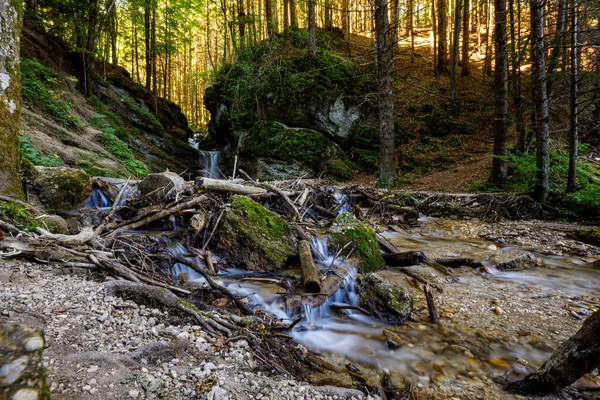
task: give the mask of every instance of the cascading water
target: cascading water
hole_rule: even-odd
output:
[[[85,208],[105,208],[110,207],[113,205],[99,188],[94,188],[89,198],[85,202]]]
[[[203,167],[203,177],[215,179],[219,179],[221,175],[218,168],[219,158],[219,151],[200,151],[200,160]]]

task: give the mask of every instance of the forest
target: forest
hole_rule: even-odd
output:
[[[600,2],[587,0],[0,0],[0,399],[526,399],[595,399],[600,387]]]

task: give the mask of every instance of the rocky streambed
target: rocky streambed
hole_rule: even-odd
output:
[[[167,187],[150,187],[145,194],[121,199],[122,194],[93,191],[106,207],[86,212],[86,219],[96,227],[94,236],[85,230],[67,239],[42,232],[40,238],[20,234],[21,241],[8,238],[0,243],[5,251],[0,263],[2,321],[27,324],[46,332],[45,366],[52,398],[77,399],[113,398],[220,399],[269,398],[382,398],[404,394],[419,398],[519,398],[504,391],[500,382],[517,380],[539,367],[558,345],[578,330],[584,319],[599,307],[600,271],[594,263],[599,249],[569,238],[573,225],[532,221],[487,222],[470,217],[448,219],[419,217],[417,212],[404,206],[404,195],[384,193],[376,198],[367,189],[356,192],[297,181],[290,184],[248,186],[202,179],[193,186],[166,174]],[[301,289],[304,259],[294,259],[297,236],[309,244],[321,288],[314,294]],[[401,267],[386,266],[376,241],[399,252],[419,255]],[[430,285],[440,322],[431,324],[422,284]],[[577,387],[598,388],[597,370],[576,383]],[[246,191],[270,211],[244,196],[229,196],[231,190]],[[46,262],[27,262],[42,255]],[[378,238],[368,225],[377,227]]]

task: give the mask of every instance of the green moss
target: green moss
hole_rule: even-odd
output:
[[[323,164],[322,169],[325,175],[331,176],[337,178],[344,180],[348,180],[352,178],[355,174],[355,172],[349,164],[342,159],[336,158],[330,160]]]
[[[124,94],[123,98],[130,111],[137,114],[158,129],[162,131],[164,129],[162,125],[159,121],[154,114],[137,104],[137,102],[132,98]]]
[[[371,310],[375,316],[393,323],[401,323],[410,317],[413,306],[413,298],[410,296],[398,285],[385,279],[374,273],[370,273],[364,276],[358,278],[358,283],[360,290],[360,305],[365,308]]]
[[[335,145],[321,133],[307,129],[285,129],[282,125],[275,122],[256,123],[250,131],[249,135],[244,139],[244,151],[254,155],[273,158],[285,161],[295,160],[312,167],[316,171],[323,161],[327,160],[337,152]]]
[[[219,231],[219,237],[216,251],[228,255],[228,261],[233,265],[253,270],[269,271],[281,268],[286,264],[288,257],[294,254],[292,238],[292,231],[288,223],[284,219],[245,196],[236,196],[232,198],[231,205],[224,213]]]
[[[381,269],[386,265],[379,248],[375,232],[367,225],[359,220],[350,213],[341,213],[333,222],[329,231],[334,245],[340,248],[351,241],[353,245],[349,246],[345,251],[347,255],[354,247],[355,250],[353,254],[359,258],[360,262],[360,271],[364,273]]]
[[[64,127],[81,127],[82,125],[78,119],[70,114],[71,110],[71,103],[63,98],[63,94],[59,88],[59,78],[53,70],[45,66],[34,58],[21,60],[21,81],[22,87],[21,91],[23,100],[27,104],[40,107],[42,111],[51,117]]]
[[[567,236],[573,239],[586,243],[596,246],[600,246],[600,228],[592,228],[590,229],[582,230],[568,233]]]
[[[91,179],[83,170],[61,167],[55,168],[42,167],[38,168],[39,174],[35,184],[45,205],[51,210],[62,210],[71,209],[79,207],[82,203],[91,193]]]
[[[11,201],[0,201],[0,215],[11,221],[17,227],[28,232],[33,232],[41,224],[35,218],[35,214],[33,213],[27,208]]]

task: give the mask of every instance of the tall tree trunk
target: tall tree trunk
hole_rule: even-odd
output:
[[[18,154],[21,108],[19,57],[23,10],[21,2],[17,0],[0,0],[0,26],[4,29],[0,29],[0,43],[2,47],[2,57],[0,57],[0,76],[2,83],[0,91],[0,193],[16,197],[23,198],[23,193],[19,173],[19,158]]]
[[[333,24],[332,17],[333,17],[331,0],[325,0],[324,5],[324,23],[325,29],[330,30],[333,28]]]
[[[151,19],[153,4],[153,0],[145,0],[144,5],[144,28],[145,50],[145,86],[148,91],[150,91],[152,87],[152,61],[151,32]]]
[[[286,31],[290,24],[289,19],[289,0],[284,0],[283,3],[283,25],[284,31]]]
[[[317,53],[316,46],[316,25],[315,4],[315,0],[308,0],[308,15],[309,37],[309,49],[310,57],[314,59]]]
[[[239,48],[242,53],[245,49],[246,33],[245,25],[246,27],[246,15],[244,5],[244,0],[238,0],[237,5],[238,3],[238,18],[239,40]]]
[[[298,24],[297,17],[297,13],[296,0],[289,0],[290,18],[290,23],[293,28],[297,28]]]
[[[485,46],[485,57],[484,62],[483,81],[484,85],[486,81],[486,77],[491,73],[491,62],[490,39],[490,33],[491,15],[491,11],[490,0],[484,0],[486,9],[486,23]]]
[[[390,28],[391,40],[392,44],[396,44],[398,42],[398,38],[400,26],[399,27],[400,17],[400,13],[399,0],[391,0],[391,14],[392,20]],[[407,0],[407,4],[410,0]],[[408,30],[408,25],[407,28]]]
[[[538,201],[546,202],[549,192],[549,154],[548,150],[549,142],[549,125],[548,102],[546,90],[546,77],[544,51],[544,0],[531,0],[530,9],[531,13],[532,61],[532,67],[534,86],[535,118],[537,171],[534,194]]]
[[[433,68],[436,78],[438,74],[437,55],[437,22],[436,13],[435,0],[431,0],[431,23],[432,27],[431,36],[431,40],[433,52]]]
[[[391,186],[395,184],[396,176],[396,168],[394,134],[393,79],[393,47],[390,38],[389,31],[388,6],[387,0],[376,0],[375,7],[376,41],[377,39],[377,60],[378,90],[379,104],[378,109],[380,128],[380,184],[387,186]]]
[[[554,82],[556,78],[555,75],[560,59],[560,55],[564,54],[563,49],[567,45],[566,38],[566,23],[568,6],[567,1],[569,0],[558,0],[558,11],[556,32],[552,50],[549,57],[549,62],[547,74],[547,96],[551,97]]]
[[[495,0],[495,27],[494,31],[495,37],[495,72],[494,76],[495,98],[494,143],[494,156],[493,160],[491,181],[496,184],[504,185],[507,174],[507,163],[506,159],[507,153],[508,129],[508,66],[506,24],[507,8],[507,4],[506,0]]]
[[[462,35],[463,39],[462,48],[462,55],[461,76],[467,76],[470,74],[469,51],[470,22],[470,0],[464,0],[463,11],[463,31]]]
[[[511,383],[509,387],[516,391],[541,396],[557,392],[596,368],[600,367],[600,309],[585,320],[580,330],[573,336],[559,346],[539,370],[529,375],[523,380]]]
[[[275,24],[274,20],[272,2],[274,0],[265,0],[265,17],[267,24],[267,33],[269,38],[272,37],[275,31]]]
[[[447,9],[446,11],[447,4],[447,0],[431,0],[433,1],[437,1],[437,12],[438,20],[437,29],[438,35],[437,58],[437,72],[441,74],[448,74],[447,46]]]
[[[414,11],[414,0],[407,0],[407,33],[410,39],[411,43],[411,64],[414,63],[414,51],[415,47],[414,26],[414,17],[413,19]],[[399,22],[399,11],[396,21],[397,25]],[[398,42],[396,40],[394,43]]]
[[[571,8],[571,82],[570,105],[570,144],[569,167],[566,191],[571,192],[575,191],[576,185],[576,179],[578,155],[578,104],[577,106],[578,97],[578,19],[577,0],[571,0],[572,3]]]
[[[456,87],[457,81],[457,75],[459,60],[459,42],[460,38],[461,18],[461,12],[462,0],[455,0],[455,12],[454,14],[455,18],[454,22],[453,39],[452,54],[451,61],[452,59],[451,72],[451,99],[455,100],[457,95],[457,91]]]
[[[110,21],[111,43],[112,65],[118,65],[117,41],[118,39],[118,30],[117,7],[114,1],[110,10]]]

